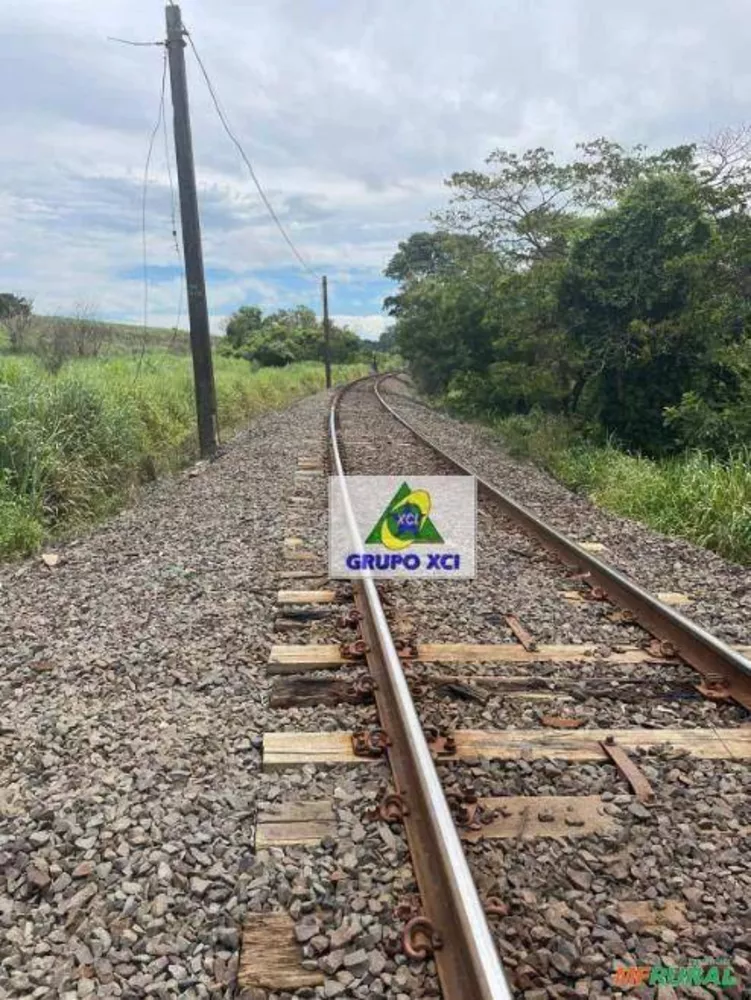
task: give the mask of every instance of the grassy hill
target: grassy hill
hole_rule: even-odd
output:
[[[189,336],[186,331],[171,328],[149,327],[145,330],[142,326],[97,320],[87,315],[72,317],[32,315],[28,329],[24,332],[23,353],[31,353],[43,356],[51,352],[56,342],[61,352],[72,357],[90,357],[102,354],[110,356],[136,353],[141,351],[166,350],[177,355],[190,353]],[[5,352],[9,350],[10,342],[7,331],[0,322],[0,351]]]

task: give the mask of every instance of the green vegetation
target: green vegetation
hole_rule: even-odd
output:
[[[32,337],[47,344],[57,337],[71,345],[75,352],[72,356],[94,357],[102,355],[129,355],[142,352],[165,351],[178,355],[190,354],[190,343],[188,331],[180,329],[149,326],[146,330],[140,325],[98,321],[91,312],[84,310],[80,315],[71,317],[45,316],[34,316],[32,322]],[[33,338],[29,350],[35,353],[35,346]]]
[[[652,154],[641,147],[629,150],[602,138],[579,146],[577,159],[561,164],[544,148],[519,155],[498,149],[487,159],[491,171],[455,173],[447,183],[454,196],[435,233],[416,233],[402,243],[385,271],[400,287],[385,303],[396,321],[395,344],[423,392],[445,401],[456,413],[500,424],[505,435],[526,436],[528,449],[571,485],[588,490],[604,505],[742,560],[751,560],[748,449],[751,438],[751,177],[751,130],[728,131],[701,146],[683,145]]]
[[[34,552],[46,537],[65,535],[119,508],[138,484],[178,467],[195,455],[195,404],[188,335],[182,331],[100,322],[89,305],[78,305],[72,318],[35,316],[31,300],[4,292],[0,296],[0,557]],[[301,306],[265,316],[257,307],[243,307],[228,321],[227,336],[216,343],[215,370],[219,425],[224,435],[260,412],[280,407],[324,387],[323,331],[313,312]],[[331,334],[335,380],[347,380],[367,372],[364,362],[381,349],[334,325]]]
[[[511,454],[533,459],[568,487],[585,494],[596,504],[617,514],[643,522],[665,534],[684,538],[740,563],[751,564],[751,448],[740,448],[727,460],[716,459],[697,450],[666,458],[654,459],[624,452],[609,441],[598,444],[582,436],[565,417],[537,412],[501,418],[493,424]]]
[[[179,466],[194,455],[195,421],[191,360],[160,353],[145,356],[73,361],[63,365],[57,373],[48,372],[37,358],[0,354],[0,556],[34,552],[45,536],[69,532],[119,508],[138,484]],[[234,358],[216,357],[215,372],[220,426],[224,435],[258,413],[281,406],[324,387],[323,366],[308,363],[258,370]],[[366,372],[364,366],[335,368],[335,378],[344,380]]]
[[[100,321],[96,319],[93,307],[80,303],[71,317],[34,315],[31,301],[9,293],[0,293],[0,353],[34,354],[47,370],[56,371],[69,360],[106,356],[165,351],[178,355],[190,353],[189,335],[183,330],[148,327]]]
[[[221,348],[224,354],[243,358],[258,365],[280,367],[299,361],[324,361],[324,332],[322,323],[311,309],[301,306],[291,310],[280,310],[264,317],[261,309],[255,306],[242,306],[229,320],[226,327],[226,336]],[[332,322],[330,326],[330,354],[332,363],[351,363],[368,360],[381,349],[379,344],[361,340],[355,333]]]

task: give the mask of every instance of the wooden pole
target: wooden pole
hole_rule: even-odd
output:
[[[326,389],[331,388],[331,368],[330,345],[330,325],[328,307],[328,297],[327,278],[324,274],[322,279],[323,315],[324,337],[324,355],[325,373]]]
[[[214,457],[217,447],[216,422],[216,401],[202,248],[185,63],[185,43],[180,8],[173,4],[166,7],[167,44],[174,115],[174,134],[177,168],[190,326],[190,339],[193,364],[199,445],[201,457]]]

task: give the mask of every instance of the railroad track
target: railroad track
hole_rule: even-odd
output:
[[[479,477],[479,578],[475,581],[362,581],[332,589],[319,558],[291,537],[277,630],[296,639],[307,629],[310,642],[278,642],[269,656],[272,705],[314,719],[317,705],[333,710],[325,732],[287,728],[264,737],[264,767],[378,767],[390,783],[369,819],[404,830],[419,892],[394,909],[403,954],[430,970],[434,962],[445,1000],[618,996],[617,966],[636,967],[707,957],[729,969],[734,929],[747,914],[751,878],[728,860],[729,904],[707,935],[703,880],[666,847],[659,808],[675,809],[676,845],[716,835],[719,862],[748,834],[749,798],[742,795],[751,749],[751,666],[748,648],[727,645],[637,585],[599,556],[569,540]],[[332,403],[328,431],[331,475],[473,473],[414,428],[387,398],[389,378],[346,386]],[[320,803],[297,804],[259,818],[262,844],[312,843],[322,832]],[[305,496],[308,483],[323,484],[323,456],[301,456],[293,522],[310,534],[324,512]],[[716,788],[724,826],[715,832],[706,811],[692,834],[682,797],[690,786]],[[656,845],[671,875],[653,871],[658,890],[644,892],[638,844]],[[724,996],[742,996],[740,983],[727,981]],[[544,901],[546,881],[561,890]],[[336,627],[326,609],[335,607],[341,612]],[[336,725],[346,720],[356,723],[351,731]]]

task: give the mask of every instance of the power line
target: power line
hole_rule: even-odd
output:
[[[175,249],[179,256],[180,250],[177,228],[176,207],[176,202],[171,163],[171,157],[167,124],[167,118],[165,114],[162,119],[165,158],[170,194],[171,230]]]
[[[146,42],[129,40],[111,36],[108,36],[107,40],[110,41],[131,46],[139,47],[160,46],[164,46],[164,42],[160,41]]]
[[[283,238],[300,264],[314,279],[319,280],[319,276],[307,262],[292,241],[271,204],[240,141],[235,136],[220,105],[218,98],[207,71],[190,34],[186,29],[185,33],[198,63],[210,94],[216,111],[225,130],[230,139],[238,150],[249,172],[255,186],[265,206]]]
[[[144,339],[138,366],[139,371],[144,352],[148,328],[148,268],[146,216],[147,212],[147,196],[149,172],[156,136],[163,122],[164,128],[166,156],[171,195],[172,230],[176,248],[179,257],[179,247],[177,240],[175,214],[175,202],[167,140],[165,105],[167,63],[167,49],[164,41],[136,41],[112,36],[108,36],[108,41],[136,47],[163,47],[164,57],[158,117],[150,136],[144,172],[142,200],[142,244],[144,291]],[[175,326],[179,326],[182,298],[182,286],[178,308],[178,316]]]
[[[156,138],[164,118],[167,66],[167,52],[165,47],[163,62],[158,117],[150,135],[144,171],[142,198],[142,247],[144,287],[143,312],[144,337],[142,350],[138,365],[139,371],[145,347],[148,330],[149,284],[148,279],[147,221],[147,198],[150,166]]]
[[[182,272],[182,259],[177,227],[176,199],[173,179],[167,122],[167,116],[163,114],[162,119],[165,158],[170,194],[171,230],[174,249]],[[179,283],[179,290],[176,320],[174,325],[172,343],[176,338],[182,314],[182,309],[184,289],[184,283],[181,279]]]

